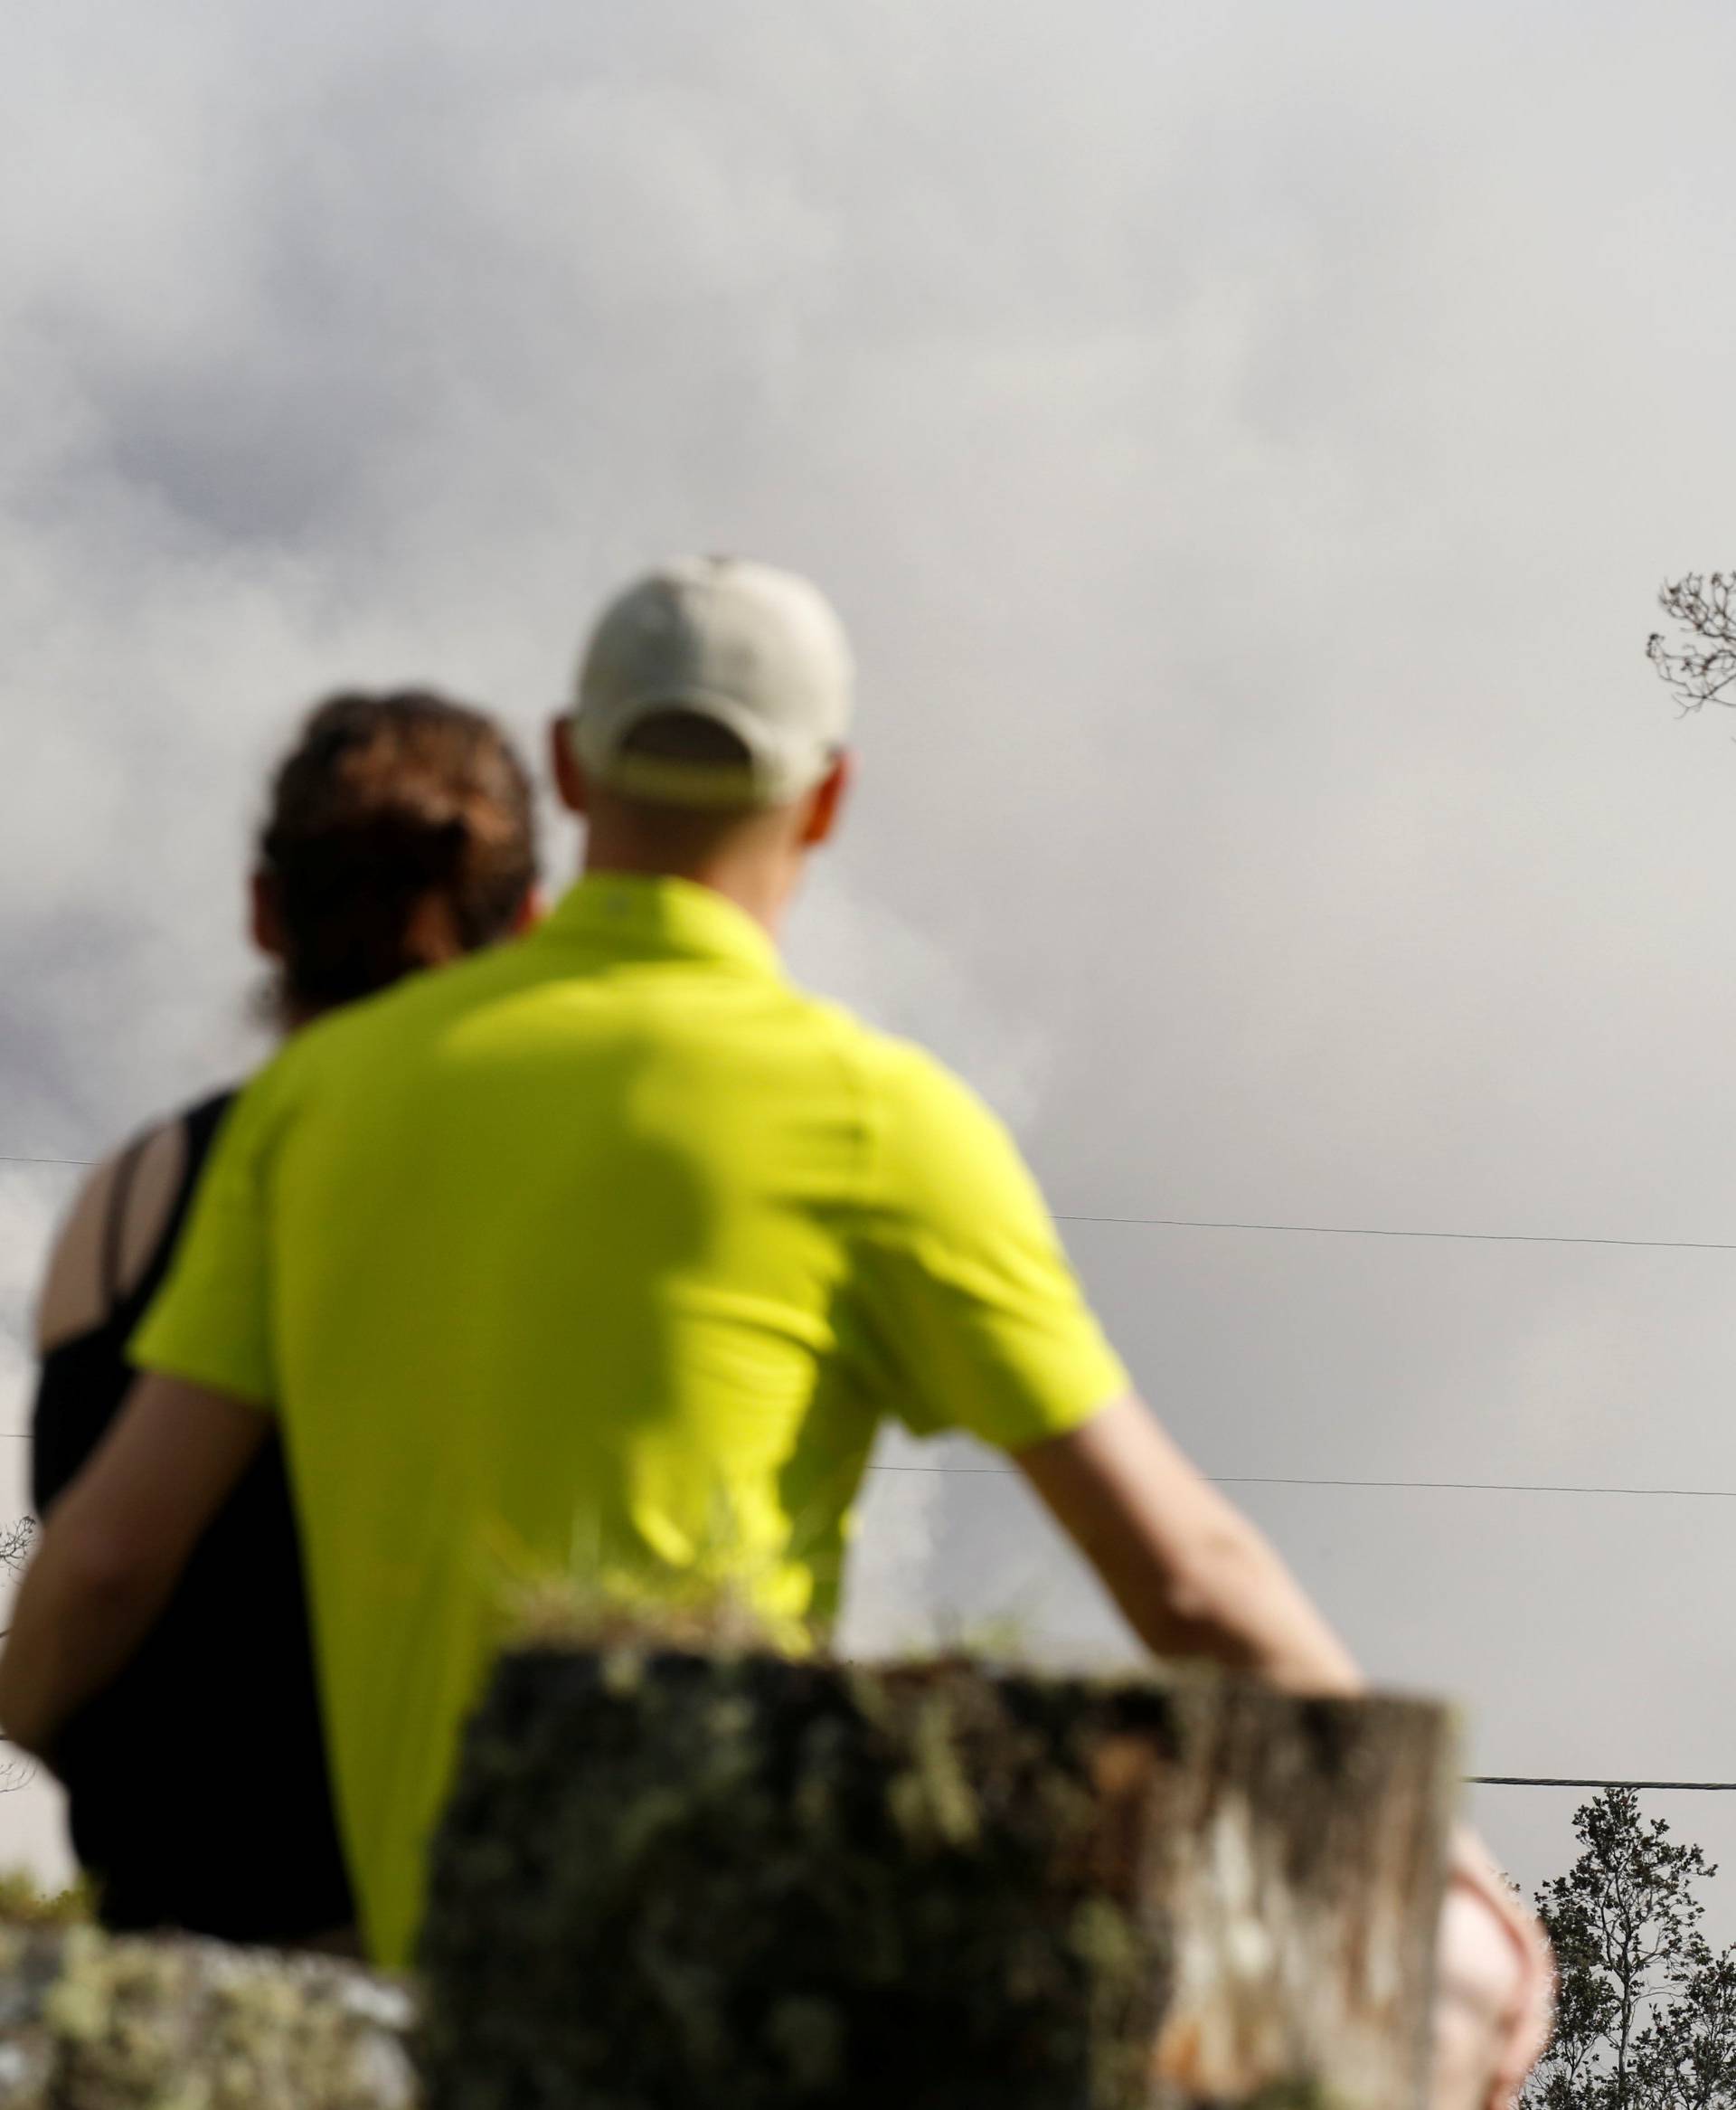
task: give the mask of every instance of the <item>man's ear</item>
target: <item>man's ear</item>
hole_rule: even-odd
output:
[[[589,787],[571,740],[571,719],[563,714],[551,721],[549,738],[550,771],[561,803],[571,813],[582,817],[589,813]]]
[[[269,959],[280,960],[285,957],[285,935],[275,880],[266,871],[255,870],[250,878],[250,934],[256,948]]]
[[[808,805],[798,839],[801,848],[815,848],[826,841],[833,834],[854,778],[854,755],[848,749],[840,751],[825,778],[808,797]]]

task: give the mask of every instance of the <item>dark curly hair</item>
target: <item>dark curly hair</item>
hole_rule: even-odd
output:
[[[416,949],[416,912],[431,894],[446,901],[461,946],[473,951],[508,934],[537,873],[534,811],[529,779],[507,737],[487,715],[429,691],[404,690],[382,694],[342,693],[316,707],[276,774],[258,852],[282,935],[283,960],[275,1007],[287,1017],[329,1008],[379,990],[429,961]]]

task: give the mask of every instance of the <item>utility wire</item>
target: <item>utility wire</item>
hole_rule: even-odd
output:
[[[1736,1500],[1736,1489],[1642,1487],[1607,1485],[1332,1478],[1324,1477],[1209,1474],[1203,1476],[1216,1484],[1410,1491],[1479,1491],[1578,1496]],[[1015,1470],[1003,1467],[892,1462],[871,1464],[868,1471],[949,1476],[1023,1478]],[[0,1431],[0,1440],[28,1441],[28,1431]]]
[[[1624,1789],[1637,1792],[1736,1792],[1736,1782],[1712,1782],[1611,1780],[1526,1776],[1464,1776],[1464,1784],[1582,1789]],[[11,1745],[14,1740],[0,1735],[0,1745]]]
[[[1467,1784],[1566,1789],[1618,1789],[1651,1792],[1736,1792],[1736,1782],[1661,1780],[1633,1780],[1527,1776],[1467,1776]]]
[[[1650,1250],[1736,1252],[1736,1241],[1664,1239],[1577,1235],[1508,1233],[1384,1226],[1353,1225],[1056,1212],[1057,1222],[1333,1236],[1514,1244],[1581,1245]]]
[[[1736,1241],[1650,1239],[1582,1235],[1496,1233],[1410,1227],[1297,1224],[1237,1219],[1205,1219],[1056,1211],[1058,1222],[1300,1235],[1434,1240],[1475,1243],[1587,1245],[1637,1250],[1736,1252]],[[1422,1491],[1479,1491],[1608,1497],[1736,1499],[1736,1490],[1657,1488],[1572,1484],[1320,1478],[1300,1476],[1208,1475],[1217,1484],[1313,1487]],[[1736,1782],[1621,1780],[1557,1776],[1467,1775],[1467,1785],[1672,1792],[1736,1793]],[[1020,1478],[1007,1468],[880,1463],[868,1469],[874,1471]],[[0,1163],[87,1169],[98,1160],[46,1155],[0,1153]],[[8,1440],[28,1440],[28,1432],[0,1432]]]
[[[1603,1235],[1471,1231],[1416,1227],[1316,1224],[1232,1219],[1206,1219],[1056,1211],[1057,1222],[1308,1235],[1509,1244],[1580,1245],[1646,1250],[1736,1252],[1736,1241],[1661,1239]],[[89,1169],[99,1160],[71,1157],[0,1153],[0,1163]]]
[[[1736,1782],[1631,1781],[1520,1776],[1464,1776],[1464,1784],[1582,1789],[1618,1789],[1650,1792],[1736,1792]],[[0,1745],[12,1745],[13,1739],[0,1736]]]
[[[1490,1491],[1557,1495],[1736,1500],[1736,1489],[1641,1487],[1590,1484],[1482,1482],[1440,1480],[1399,1480],[1284,1476],[1208,1474],[1203,1477],[1218,1484],[1434,1491]],[[912,1463],[877,1463],[868,1468],[872,1471],[1020,1478],[1014,1469],[992,1466],[960,1466]]]
[[[1497,1483],[1311,1480],[1210,1475],[1218,1483],[1459,1490],[1583,1494],[1709,1496],[1736,1498],[1736,1490],[1561,1487]],[[1554,1776],[1481,1775],[1466,1777],[1468,1785],[1563,1789],[1621,1789],[1637,1792],[1736,1792],[1736,1782],[1618,1779]],[[956,1467],[889,1464],[871,1466],[872,1471],[1019,1478],[1018,1473],[997,1467]],[[27,1441],[28,1432],[0,1432],[0,1436]]]
[[[1210,1474],[1203,1476],[1215,1484],[1387,1490],[1440,1491],[1482,1491],[1580,1496],[1736,1500],[1736,1489],[1640,1487],[1539,1483],[1477,1482],[1454,1481],[1346,1479],[1319,1477]],[[871,1464],[867,1470],[873,1472],[1022,1479],[1014,1469],[992,1466],[948,1465],[892,1462]],[[28,1441],[28,1431],[0,1431],[0,1440]]]

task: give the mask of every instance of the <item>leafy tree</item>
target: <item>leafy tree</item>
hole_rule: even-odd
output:
[[[1639,2101],[1658,2110],[1719,2110],[1736,2102],[1736,1961],[1729,1952],[1715,1957],[1697,1935],[1692,1940],[1689,1970],[1681,1995],[1656,2012],[1637,2040],[1635,2065]]]
[[[1678,629],[1674,639],[1655,632],[1647,640],[1646,655],[1684,710],[1696,710],[1708,702],[1736,706],[1736,572],[1689,574],[1661,588],[1659,603]]]
[[[1634,1792],[1611,1788],[1576,1812],[1573,1830],[1582,1850],[1570,1872],[1543,1885],[1536,1902],[1555,1948],[1559,1975],[1556,2025],[1550,2048],[1524,2093],[1524,2110],[1736,2110],[1736,1949],[1715,1955],[1699,1930],[1704,1910],[1697,1888],[1717,1873],[1698,1846],[1675,1843],[1664,1820],[1644,1821]]]

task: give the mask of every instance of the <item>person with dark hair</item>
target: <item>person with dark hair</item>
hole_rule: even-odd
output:
[[[67,1788],[74,1851],[95,1883],[99,1917],[116,1931],[170,1926],[235,1941],[314,1944],[341,1939],[355,1914],[332,1810],[297,1536],[281,1449],[266,1445],[202,1538],[161,1623],[127,1670],[67,1722],[52,1760]],[[535,846],[530,783],[508,742],[486,716],[429,693],[335,695],[313,712],[276,773],[250,887],[253,938],[275,964],[269,1009],[283,1031],[522,929],[534,892]],[[126,1343],[169,1270],[200,1171],[235,1093],[229,1090],[150,1128],[94,1171],[74,1206],[51,1260],[37,1315],[41,1372],[33,1420],[33,1502],[43,1518],[108,1431],[133,1377]]]

